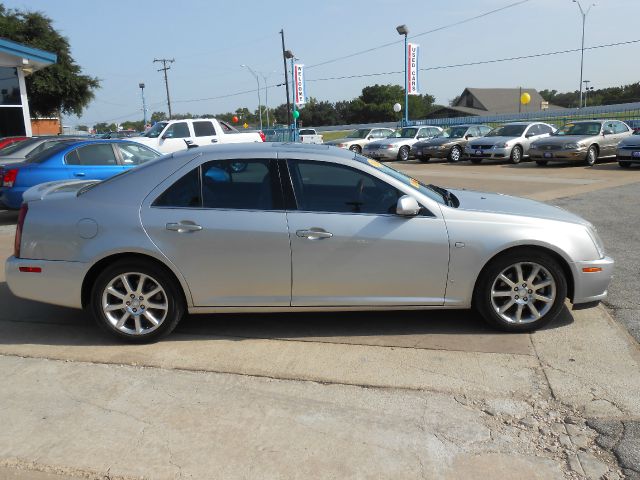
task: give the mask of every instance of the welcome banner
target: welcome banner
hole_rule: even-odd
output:
[[[294,86],[295,90],[294,97],[294,103],[297,105],[301,105],[306,103],[305,98],[306,98],[304,82],[304,64],[294,64]]]

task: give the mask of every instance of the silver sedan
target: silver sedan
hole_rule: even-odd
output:
[[[426,185],[376,161],[335,147],[294,144],[243,144],[201,148],[166,156],[102,182],[52,182],[27,190],[17,226],[15,254],[6,261],[6,278],[11,291],[17,296],[58,305],[88,309],[102,329],[130,342],[153,341],[172,331],[185,313],[476,308],[490,324],[507,331],[528,331],[542,327],[558,315],[567,297],[576,305],[588,306],[605,298],[613,267],[593,226],[581,218],[558,208],[526,199]]]

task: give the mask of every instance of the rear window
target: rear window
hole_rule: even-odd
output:
[[[4,147],[4,148],[0,149],[0,156],[7,156],[21,149],[40,141],[40,139],[34,139],[36,138],[14,143],[13,143]]]
[[[54,145],[33,155],[32,155],[25,159],[25,163],[42,163],[48,159],[52,156],[62,151],[66,150],[73,141],[59,141]]]

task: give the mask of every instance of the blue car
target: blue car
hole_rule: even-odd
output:
[[[88,140],[65,142],[52,147],[29,158],[24,162],[0,166],[0,206],[9,209],[19,209],[22,203],[24,192],[33,186],[50,181],[74,179],[89,179],[103,180],[150,160],[157,158],[162,154],[148,147],[132,141],[112,139],[114,140]]]

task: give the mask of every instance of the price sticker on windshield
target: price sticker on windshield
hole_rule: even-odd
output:
[[[410,178],[410,183],[415,189],[419,189],[420,187],[420,183],[416,180],[412,178]]]
[[[379,169],[382,168],[382,164],[379,162],[375,160],[371,159],[367,159],[368,163],[374,167]]]

